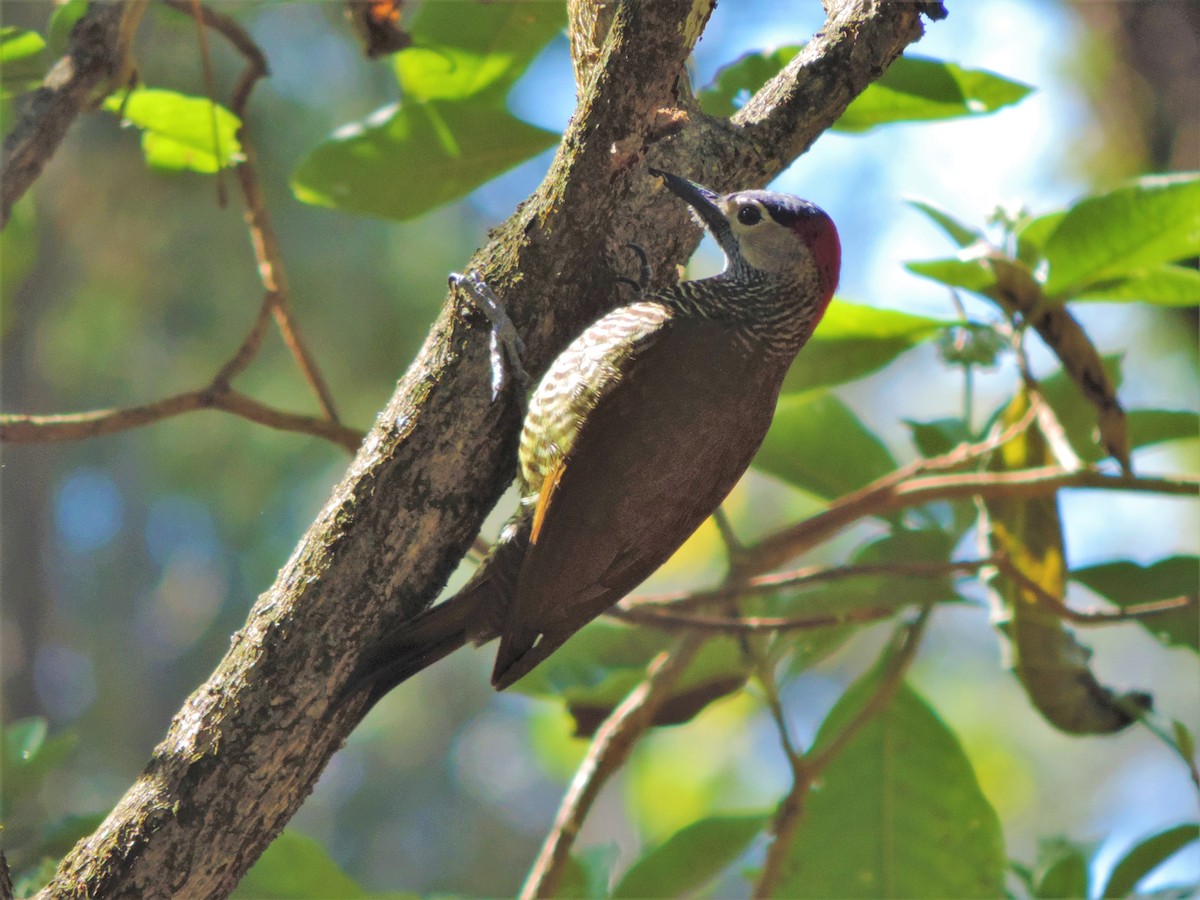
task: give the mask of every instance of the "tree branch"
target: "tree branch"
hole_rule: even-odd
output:
[[[487,328],[454,316],[450,300],[343,479],[270,588],[261,596],[212,677],[184,704],[142,775],[101,826],[62,862],[47,896],[224,896],[289,820],[358,719],[358,710],[329,707],[365,647],[433,600],[513,474],[519,418],[515,397],[490,403]],[[665,137],[655,129],[659,111],[687,102],[686,89],[676,89],[687,57],[711,9],[712,0],[661,0],[655,3],[622,2],[546,180],[471,262],[502,299],[526,342],[526,366],[537,375],[571,336],[614,301],[614,275],[595,249],[602,241],[643,245],[661,285],[694,248],[700,235],[677,204],[663,204],[661,190],[638,162],[649,155],[656,165],[702,177],[718,174],[717,187],[761,185],[821,130],[803,123],[833,121],[849,100],[922,33],[920,6],[879,0],[842,0],[837,19],[855,25],[831,29],[813,39],[806,57],[815,64],[834,53],[843,68],[836,95],[805,94],[812,102],[785,154],[742,139],[737,123],[719,123],[695,113],[688,128]],[[762,123],[773,121],[761,102]]]
[[[889,705],[899,689],[920,645],[932,608],[926,605],[912,623],[904,626],[893,644],[892,654],[886,662],[877,688],[859,710],[833,738],[819,749],[813,748],[801,758],[797,758],[793,749],[781,707],[775,717],[781,733],[781,742],[791,762],[794,775],[793,786],[779,808],[772,828],[774,839],[768,849],[761,874],[753,892],[754,898],[768,898],[776,893],[803,811],[804,801],[813,785],[828,767],[846,748],[861,729]]]
[[[70,126],[81,112],[90,109],[101,89],[124,81],[130,69],[130,44],[148,0],[120,0],[112,3],[92,3],[72,31],[66,53],[48,73],[41,87],[32,92],[21,117],[4,141],[0,157],[0,228],[6,226],[13,206],[27,191],[57,149]]]
[[[169,7],[190,16],[197,15],[203,24],[220,32],[247,62],[235,88],[231,108],[243,123],[238,133],[245,157],[236,169],[246,209],[245,217],[261,280],[265,290],[257,318],[235,354],[205,387],[133,407],[69,414],[47,415],[0,414],[0,442],[27,443],[86,439],[151,424],[169,417],[201,409],[220,409],[274,429],[308,434],[330,440],[352,453],[361,445],[362,433],[339,424],[332,397],[300,334],[299,327],[292,314],[281,250],[270,220],[254,164],[254,153],[245,124],[246,108],[253,86],[268,73],[266,58],[248,33],[234,20],[193,0],[162,0]],[[248,367],[259,351],[269,316],[273,316],[291,353],[321,407],[324,420],[274,409],[232,388],[229,381]],[[124,60],[144,7],[144,1],[127,9],[119,23],[112,52]]]
[[[580,829],[603,787],[624,763],[635,745],[654,723],[655,716],[705,640],[694,632],[680,637],[675,645],[652,662],[645,680],[622,701],[597,731],[561,803],[552,828],[543,845],[518,896],[523,900],[554,896]]]
[[[277,430],[306,434],[330,441],[353,453],[362,442],[362,432],[329,420],[277,410],[224,384],[185,392],[150,403],[137,406],[58,415],[32,415],[0,414],[0,443],[36,443],[88,439],[148,425],[183,413],[204,409],[219,409]]]
[[[634,613],[644,610],[676,610],[753,594],[770,594],[806,586],[859,577],[926,578],[942,577],[959,573],[971,573],[996,562],[993,558],[947,562],[935,561],[871,563],[839,566],[817,566],[741,579],[735,579],[710,590],[686,591],[651,595],[631,596],[619,604],[624,611]]]
[[[890,475],[833,503],[829,508],[746,549],[742,559],[749,571],[769,571],[800,555],[860,519],[930,502],[978,497],[985,498],[1025,499],[1052,494],[1064,489],[1118,490],[1192,496],[1200,495],[1200,477],[1180,476],[1175,478],[1109,475],[1093,469],[1069,472],[1053,466],[1010,472],[978,472],[918,477],[898,482]]]

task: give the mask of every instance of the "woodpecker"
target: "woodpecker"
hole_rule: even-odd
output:
[[[475,574],[456,595],[411,620],[359,665],[344,693],[369,690],[372,704],[402,681],[465,644],[501,639],[491,682],[500,691],[521,678],[591,620],[602,614],[663,564],[724,500],[751,462],[770,425],[785,373],[821,318],[837,286],[841,254],[838,233],[830,217],[813,203],[785,194],[757,189],[721,195],[682,177],[652,169],[670,191],[690,205],[695,219],[713,235],[726,257],[726,268],[714,277],[684,282],[616,309],[592,324],[555,359],[530,397],[519,445],[519,508]]]

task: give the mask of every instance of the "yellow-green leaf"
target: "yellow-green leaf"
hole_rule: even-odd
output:
[[[113,94],[104,101],[104,109],[123,116],[123,122],[143,130],[142,144],[147,163],[153,167],[174,170],[184,169],[206,173],[234,165],[242,159],[241,147],[236,135],[241,125],[239,118],[227,109],[205,98],[193,97],[167,90],[142,88],[126,94]]]

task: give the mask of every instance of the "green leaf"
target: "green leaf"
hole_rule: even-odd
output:
[[[412,30],[414,45],[393,55],[393,66],[404,97],[400,104],[343,127],[311,151],[292,175],[293,194],[303,202],[393,219],[409,220],[464,196],[487,181],[558,142],[559,134],[521,122],[507,111],[503,99],[540,50],[565,25],[565,6],[560,3],[472,3],[424,3]]]
[[[1192,307],[1200,304],[1200,271],[1191,267],[1172,265],[1162,265],[1145,270],[1130,276],[1095,282],[1070,299],[1078,301],[1130,302],[1143,302],[1161,306],[1178,307]]]
[[[995,286],[996,280],[994,273],[983,259],[944,258],[933,260],[907,262],[904,267],[913,273],[941,283],[949,287],[968,290],[983,295]]]
[[[1127,416],[1131,446],[1135,448],[1173,440],[1197,438],[1200,434],[1200,414],[1191,411],[1171,410],[1154,410],[1140,409],[1127,412]]]
[[[939,456],[951,451],[960,444],[971,441],[974,437],[961,419],[950,418],[923,422],[905,420],[912,434],[913,441],[922,456],[928,458]],[[930,514],[937,515],[950,535],[960,536],[976,523],[978,512],[973,501],[968,498],[928,507]]]
[[[4,790],[0,797],[3,807],[0,812],[6,815],[23,799],[37,793],[45,779],[57,768],[62,765],[78,743],[78,734],[68,731],[47,739],[48,725],[44,718],[26,718],[4,725],[0,769],[4,774]]]
[[[1003,897],[1006,860],[999,820],[981,789],[957,738],[913,689],[902,684],[892,702],[857,731],[821,776],[820,789],[809,793],[777,896],[799,898],[954,897]],[[823,723],[815,741],[816,752],[830,743],[860,711],[879,686],[877,672],[852,685]]]
[[[677,832],[659,847],[652,849],[635,862],[613,891],[612,898],[677,897],[693,894],[735,862],[762,831],[770,817],[765,812],[745,815],[713,817],[696,822]]]
[[[1034,896],[1040,898],[1084,898],[1089,897],[1088,857],[1092,848],[1061,839],[1043,840],[1039,848],[1039,861]]]
[[[3,744],[5,771],[11,771],[11,768],[29,764],[34,760],[44,744],[48,729],[48,722],[43,718],[25,718],[5,727]]]
[[[1097,462],[1105,457],[1106,453],[1102,446],[1095,441],[1096,417],[1090,406],[1080,401],[1079,393],[1074,383],[1064,371],[1060,370],[1040,382],[1039,388],[1045,400],[1050,404],[1065,432],[1071,446],[1083,461],[1089,463]],[[1200,435],[1200,415],[1191,411],[1174,410],[1137,409],[1126,412],[1127,429],[1130,449],[1136,449],[1168,441],[1194,438]],[[1118,387],[1122,383],[1121,357],[1113,355],[1103,358],[1103,367],[1113,385]]]
[[[913,199],[907,201],[909,205],[923,213],[943,229],[961,249],[983,238],[982,233],[961,223],[947,212],[927,202]]]
[[[1032,92],[1030,87],[983,70],[967,70],[953,64],[925,58],[905,56],[897,59],[881,78],[871,84],[850,105],[832,128],[837,131],[861,132],[880,125],[904,121],[923,121],[986,114],[1017,102]],[[730,116],[751,95],[784,67],[801,50],[800,46],[787,46],[768,53],[748,54],[720,71],[713,85],[701,92],[699,97],[704,113],[715,116]]]
[[[609,896],[610,877],[615,865],[618,854],[618,849],[615,844],[604,844],[588,848],[571,855],[565,868],[564,875],[555,894],[555,898],[581,898],[581,900],[602,900]]]
[[[858,575],[833,582],[798,586],[769,597],[743,600],[744,611],[751,615],[823,617],[838,619],[863,611],[898,611],[908,606],[954,599],[957,595],[948,576],[891,575]],[[955,540],[953,534],[938,529],[916,530],[899,529],[857,548],[847,565],[911,562],[944,562],[949,559]],[[794,675],[809,670],[861,629],[861,624],[852,623],[805,629],[788,635],[792,656],[788,671]]]
[[[1188,760],[1194,759],[1196,752],[1196,742],[1187,725],[1175,718],[1172,722],[1172,735],[1181,757]]]
[[[5,96],[28,89],[36,84],[44,74],[45,64],[43,51],[46,45],[42,37],[37,33],[10,26],[2,26],[0,30],[0,82]]]
[[[957,595],[949,575],[913,575],[891,573],[884,575],[859,576],[830,585],[826,590],[836,598],[840,593],[839,608],[843,610],[894,607],[898,609],[913,604],[926,604],[955,599]],[[898,528],[887,534],[864,544],[851,555],[849,565],[925,563],[948,563],[956,541],[954,535],[938,528],[918,529]],[[804,609],[821,608],[820,601],[814,603],[804,602]]]
[[[1200,824],[1189,823],[1173,827],[1146,839],[1133,848],[1117,863],[1101,896],[1105,898],[1118,898],[1134,895],[1137,884],[1159,866],[1182,848],[1200,839]]]
[[[1004,616],[995,618],[995,623],[1010,640],[1010,664],[1037,711],[1051,724],[1067,734],[1112,734],[1135,722],[1135,709],[1147,709],[1152,699],[1138,691],[1119,695],[1099,682],[1090,668],[1091,650],[1078,642],[1057,609],[1041,601],[1042,594],[1062,602],[1066,589],[1065,537],[1057,496],[1024,499],[994,498],[985,501],[989,526],[988,541],[997,553],[1003,553],[1029,584],[1004,573],[995,578],[990,586],[1001,602]],[[1013,471],[1045,465],[1054,460],[1042,431],[1031,427],[1004,444],[987,465],[991,471]],[[1031,400],[1023,387],[1001,416],[1004,426],[1018,421],[1029,411]]]
[[[1164,264],[1200,254],[1200,172],[1176,175],[1144,177],[1105,194],[1085,198],[1071,207],[1045,243],[1044,253],[1050,268],[1045,290],[1048,296],[1074,296],[1096,281],[1137,274]]]
[[[590,735],[600,723],[645,677],[647,664],[670,644],[671,636],[657,629],[628,626],[605,620],[599,620],[588,624],[545,661],[513,686],[512,690],[526,695],[562,699],[576,722],[577,735]],[[676,723],[689,720],[713,700],[740,688],[745,681],[749,664],[739,642],[728,636],[708,641],[679,680],[674,692],[662,706],[656,724]]]
[[[519,121],[502,108],[473,103],[448,101],[400,105],[381,121],[375,114],[367,122],[345,127],[312,150],[295,171],[290,184],[297,198],[304,202],[393,219],[411,219],[461,197],[497,175],[556,143],[558,134]],[[455,8],[458,4],[436,4]]]
[[[108,96],[103,105],[106,110],[123,116],[123,121],[143,130],[142,143],[147,162],[151,167],[172,170],[189,170],[212,174],[220,168],[233,166],[242,159],[241,147],[236,134],[242,123],[233,113],[205,98],[192,97],[166,90],[141,88],[128,93]],[[214,121],[217,138],[214,142]]]
[[[713,84],[701,91],[699,97],[702,111],[711,116],[727,117],[733,115],[749,97],[793,59],[800,50],[800,46],[783,46],[769,53],[749,53],[719,70]]]
[[[945,454],[961,444],[970,440],[971,436],[962,420],[955,417],[924,422],[904,420],[911,431],[914,443],[922,456],[933,457]]]
[[[234,890],[232,897],[247,900],[322,900],[333,897],[349,900],[390,900],[411,896],[394,892],[369,892],[341,870],[318,841],[294,831],[284,831],[271,844]]]
[[[108,816],[106,812],[87,815],[70,815],[51,823],[44,829],[39,848],[39,856],[43,855],[59,859],[68,853],[76,843],[94,832]]]
[[[605,620],[596,620],[570,639],[544,662],[515,684],[512,690],[532,696],[561,697],[568,702],[617,702],[644,676],[646,664],[669,644],[669,637],[652,629],[635,628]]]
[[[27,194],[14,204],[0,244],[0,338],[7,334],[8,330],[18,323],[21,310],[14,306],[14,297],[23,284],[37,258],[38,244],[33,197]]]
[[[70,34],[76,23],[86,13],[89,0],[67,0],[60,4],[56,4],[50,18],[47,33],[49,46],[53,54],[60,56],[65,52],[69,42]]]
[[[1043,397],[1053,409],[1072,447],[1084,462],[1097,462],[1107,455],[1102,445],[1096,441],[1097,419],[1094,408],[1082,400],[1078,387],[1066,372],[1062,368],[1040,382],[1039,388]],[[1102,358],[1103,367],[1113,387],[1119,387],[1123,379],[1121,357],[1113,355]]]
[[[1035,889],[1034,872],[1030,867],[1016,860],[1010,860],[1009,864],[1011,873],[1019,880],[1021,885],[1025,890],[1027,894],[1032,895]],[[1010,892],[1006,896],[1013,897],[1014,893]]]
[[[939,529],[899,529],[866,544],[852,555],[853,564],[921,562],[948,562],[956,542],[954,537]],[[913,597],[909,602],[927,603],[955,595],[947,575],[920,577],[889,575],[885,584],[902,585],[911,580],[914,584],[936,585],[935,589]]]
[[[1034,269],[1042,258],[1042,249],[1046,241],[1066,215],[1066,210],[1059,210],[1040,216],[1026,219],[1019,224],[1015,231],[1018,247],[1017,259]]]
[[[13,894],[17,897],[30,897],[40,891],[50,882],[57,870],[58,860],[52,857],[41,858],[34,866],[24,868],[18,873],[14,873]]]
[[[783,390],[785,394],[816,387],[844,383],[864,376],[885,366],[902,353],[936,336],[950,321],[835,300],[829,307],[813,336],[793,364],[785,380]]]
[[[929,121],[987,114],[1020,101],[1032,91],[1031,87],[984,70],[968,70],[953,64],[925,58],[905,56],[896,60],[883,75],[854,100],[834,125],[834,131],[861,132],[880,125],[906,121]]]
[[[1048,239],[1058,228],[1067,214],[1067,210],[1057,210],[1049,213],[1027,219],[1021,223],[1016,232],[1017,237],[1040,250]]]
[[[1148,566],[1125,561],[1109,563],[1073,570],[1071,577],[1123,608],[1136,604],[1182,596],[1196,596],[1200,570],[1200,558],[1179,556],[1160,560]],[[1182,608],[1138,619],[1140,625],[1167,646],[1186,646],[1200,653],[1200,606],[1194,602]]]
[[[39,55],[46,45],[42,37],[35,32],[26,30],[11,26],[2,26],[0,30],[0,65],[7,67]],[[5,78],[9,74],[5,71]]]
[[[475,3],[467,5],[460,3],[425,3],[412,27],[413,45],[392,56],[396,77],[407,101],[459,100],[481,94],[502,99],[540,51],[566,25],[566,9],[563,3]]]
[[[863,486],[893,470],[897,464],[881,440],[868,430],[845,404],[830,392],[820,389],[781,397],[769,432],[754,460],[753,466],[823,498],[831,499]]]

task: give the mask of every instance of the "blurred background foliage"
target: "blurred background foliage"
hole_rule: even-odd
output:
[[[206,677],[347,464],[344,451],[314,438],[275,432],[219,412],[199,412],[98,440],[3,447],[0,655],[6,729],[5,846],[16,865],[22,843],[66,851],[46,829],[108,810],[135,778],[181,701]],[[829,134],[774,184],[816,200],[837,220],[845,248],[841,299],[923,318],[877,320],[895,331],[897,359],[827,393],[788,397],[780,421],[828,422],[836,447],[781,430],[762,458],[725,507],[744,540],[822,508],[825,499],[937,444],[933,422],[963,418],[963,371],[943,364],[923,322],[959,318],[948,289],[905,270],[904,262],[951,256],[952,241],[905,198],[919,197],[971,227],[1050,211],[1134,176],[1200,166],[1200,14],[1187,2],[1113,4],[995,0],[986,4],[950,3],[950,19],[931,26],[917,52],[1034,87],[991,116]],[[471,68],[466,50],[452,68],[459,78],[424,78],[399,57],[366,63],[337,3],[227,3],[220,4],[255,36],[272,65],[247,110],[262,180],[283,248],[295,313],[348,424],[366,429],[418,347],[445,294],[445,280],[539,181],[574,100],[567,44],[556,23],[502,66]],[[80,119],[2,235],[2,411],[61,412],[131,405],[205,384],[250,328],[262,293],[237,202],[218,209],[211,177],[147,169],[136,132],[103,111]],[[514,891],[586,746],[561,704],[487,689],[487,651],[459,653],[387,698],[355,733],[272,854],[303,883],[293,894],[252,873],[243,896],[354,896],[359,887],[490,894]],[[1187,769],[1143,728],[1102,739],[1065,736],[1041,720],[1007,669],[982,596],[936,612],[909,681],[925,699],[904,696],[918,718],[926,700],[957,737],[1003,830],[1006,856],[1025,862],[1026,892],[1100,890],[1117,860],[1142,839],[1197,817]],[[736,692],[687,725],[651,734],[587,822],[581,856],[619,871],[668,839],[708,846],[680,829],[719,813],[716,845],[762,851],[752,840],[790,782],[773,724],[755,693]],[[1195,411],[1200,404],[1195,309],[1092,303],[1076,312],[1102,353],[1123,355],[1122,399],[1127,407]],[[1065,496],[1066,556],[1073,568],[1196,554],[1200,529],[1194,501],[1107,494]],[[1152,689],[1158,710],[1195,731],[1200,721],[1195,652],[1164,647],[1133,624],[1087,632],[1102,683]],[[484,182],[466,198],[401,222],[341,211],[330,182],[351,171],[351,193],[387,204],[445,144],[448,127],[468,156],[499,134],[519,165],[497,178],[464,176],[454,195]],[[881,650],[887,626],[802,638],[802,665],[781,687],[799,745],[809,746],[832,707]],[[822,25],[819,3],[746,0],[720,5],[694,57],[694,83],[703,87],[744,53],[796,46]],[[194,25],[155,6],[140,27],[137,62],[147,87],[204,94]],[[315,412],[314,402],[274,332],[238,387],[280,408]],[[644,589],[652,592],[714,583],[725,567],[718,533],[708,523]],[[978,429],[1013,392],[1013,365],[972,367],[972,422]],[[1200,880],[1198,853],[1170,855],[1195,837],[1183,825],[1145,855],[1169,860],[1149,886]],[[1133,456],[1139,472],[1196,472],[1200,459],[1193,439],[1158,442]],[[792,387],[822,385],[821,373],[860,357],[831,314],[829,344]],[[805,562],[844,562],[882,530],[861,524]],[[47,33],[51,3],[6,4],[3,24]],[[455,103],[486,96],[493,113],[488,129],[455,131]],[[391,157],[379,134],[429,126],[427,150]],[[228,95],[241,62],[213,40],[218,97]],[[738,103],[737,71],[727,70],[707,104]],[[443,29],[468,14],[463,4],[425,1]],[[629,896],[652,889],[654,866],[644,861],[623,886]],[[707,889],[714,895],[745,893],[736,865]],[[720,265],[709,241],[691,263],[696,275]],[[1035,346],[1031,363],[1040,376],[1054,371],[1053,356]],[[863,470],[852,475],[827,460],[849,455]],[[430,179],[427,206],[439,203],[445,180]]]

